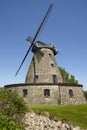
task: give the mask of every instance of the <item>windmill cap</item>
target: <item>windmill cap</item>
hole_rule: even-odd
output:
[[[56,49],[54,44],[53,43],[49,44],[44,43],[40,41],[37,41],[36,44],[37,47],[41,49],[42,48],[46,48],[51,49],[54,53],[55,56],[58,52],[58,50]]]

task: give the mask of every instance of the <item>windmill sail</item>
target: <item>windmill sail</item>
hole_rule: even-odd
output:
[[[44,23],[52,8],[53,4],[51,4],[48,9],[42,21],[37,30],[31,43],[31,45],[25,55],[21,63],[21,64],[18,69],[15,75],[16,76],[21,68],[25,60],[31,49],[35,44],[35,41]],[[30,41],[30,39],[26,39],[29,41]]]

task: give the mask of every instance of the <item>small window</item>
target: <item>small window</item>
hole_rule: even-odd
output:
[[[56,75],[52,75],[52,79],[54,83],[57,83],[57,76]]]
[[[38,75],[35,75],[35,80],[38,80]]]
[[[34,81],[35,83],[38,79],[38,75],[35,75]]]
[[[28,92],[27,93],[27,89],[23,89],[23,97],[26,97]]]
[[[51,66],[54,67],[54,65],[55,64],[51,63]]]
[[[69,91],[69,96],[72,97],[73,97],[73,90],[71,88]]]
[[[51,56],[53,55],[49,53],[50,58]]]
[[[46,97],[50,97],[50,90],[48,89],[44,89],[44,96]]]

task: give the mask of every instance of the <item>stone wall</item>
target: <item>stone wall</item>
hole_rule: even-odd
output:
[[[83,87],[78,85],[73,86],[75,85],[67,86],[69,85],[65,86],[59,86],[60,90],[61,104],[69,105],[70,104],[82,104],[86,103],[86,102],[83,91]],[[70,94],[69,91],[73,92]]]
[[[61,105],[59,104],[63,105],[76,104],[82,104],[86,103],[83,93],[82,86],[80,85],[76,86],[78,85],[73,86],[73,85],[68,86],[70,85],[58,84],[18,84],[14,85],[6,86],[4,87],[7,88],[12,91],[16,90],[19,95],[19,96],[23,97],[26,102],[26,103],[32,105],[30,104],[36,105],[34,104],[38,105],[42,104],[47,105]],[[70,94],[69,92],[70,89]]]
[[[14,86],[9,87],[8,89],[14,91],[15,90],[19,95],[19,96],[23,97],[24,99],[27,103],[28,104],[38,104],[36,105],[41,104],[46,104],[53,105],[57,105],[58,91],[58,86],[50,85],[45,85],[47,86],[43,85],[39,85],[35,84],[37,85],[28,85],[24,86],[18,85],[16,87]],[[44,90],[50,90],[50,95],[44,95]],[[24,98],[23,96],[23,90],[26,89],[27,90],[27,94]]]

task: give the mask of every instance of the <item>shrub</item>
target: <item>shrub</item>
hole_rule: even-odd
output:
[[[3,89],[0,89],[0,102],[2,110],[1,109],[0,116],[0,128],[2,128],[2,130],[21,130],[23,129],[22,125],[21,120],[26,112],[27,112],[28,108],[25,103],[23,99],[22,98],[18,96],[16,92],[11,92],[7,90]]]

